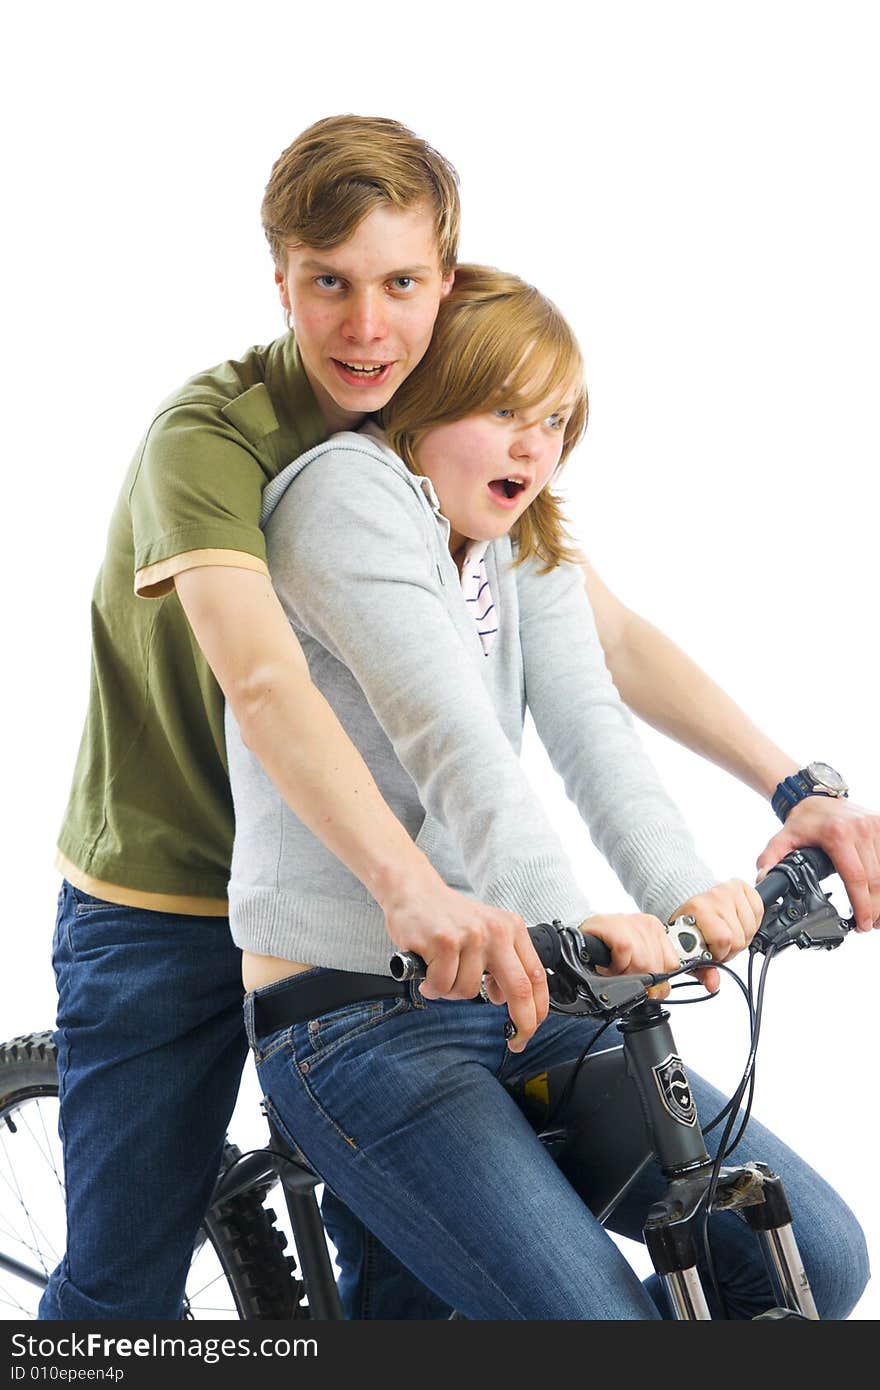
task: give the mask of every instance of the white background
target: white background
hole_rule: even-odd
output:
[[[86,703],[89,599],[111,507],[129,459],[156,403],[191,373],[283,331],[258,209],[271,162],[315,118],[343,111],[396,116],[428,138],[458,166],[465,212],[461,258],[492,262],[531,278],[567,312],[584,345],[593,410],[588,437],[566,474],[575,529],[607,583],[690,652],[795,759],[825,758],[846,772],[859,801],[880,807],[880,757],[874,732],[877,703],[876,572],[880,288],[877,147],[879,122],[877,10],[869,3],[630,3],[446,4],[198,4],[168,6],[39,5],[4,24],[3,464],[6,501],[3,683],[6,899],[0,1033],[47,1027],[54,1013],[48,954],[57,884],[51,861]],[[875,1017],[880,936],[854,938],[833,957],[785,955],[770,975],[757,1111],[834,1181],[862,1219],[877,1263]],[[747,875],[775,825],[767,805],[728,777],[647,730],[644,739],[720,876]],[[730,987],[721,1002],[677,1014],[679,1040],[689,1064],[732,1087],[746,1050],[744,1011]],[[599,907],[622,910],[627,903],[532,746],[527,759]],[[252,1082],[235,1125],[240,1139],[257,1136]],[[858,1315],[878,1317],[880,1291],[871,1288]]]

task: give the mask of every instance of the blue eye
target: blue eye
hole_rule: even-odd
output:
[[[410,289],[416,284],[414,277],[408,276],[400,276],[393,279],[392,283],[395,289],[405,291]]]
[[[550,428],[556,430],[564,428],[566,421],[566,417],[563,412],[556,412],[545,418],[544,423]]]
[[[323,288],[332,289],[339,285],[340,282],[339,277],[331,274],[324,274],[317,277],[317,283]]]
[[[511,409],[499,408],[494,411],[495,415],[500,418],[512,418],[515,412]]]

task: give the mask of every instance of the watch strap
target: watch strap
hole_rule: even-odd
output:
[[[825,789],[817,784],[806,768],[780,781],[771,799],[771,805],[774,812],[783,823],[794,806],[809,796],[820,796],[836,798],[836,794]],[[846,797],[848,792],[842,791],[841,796]]]
[[[789,813],[795,805],[809,796],[816,795],[828,796],[827,792],[819,790],[810,782],[806,778],[801,771],[786,778],[779,783],[771,799],[772,809],[779,819],[784,823]]]

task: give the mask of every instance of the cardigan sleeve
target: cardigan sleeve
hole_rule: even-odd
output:
[[[579,567],[564,563],[543,575],[530,559],[516,569],[526,696],[539,736],[598,847],[640,909],[666,920],[683,901],[717,883],[717,878],[699,858],[687,824],[659,780],[608,671]]]

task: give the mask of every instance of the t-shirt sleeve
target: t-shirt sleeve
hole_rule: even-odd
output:
[[[157,597],[171,588],[175,574],[195,565],[224,564],[267,572],[264,536],[259,525],[262,492],[268,478],[254,443],[226,419],[220,407],[203,402],[173,407],[158,417],[149,431],[132,477],[129,498],[133,527],[136,592],[145,597]]]
[[[471,660],[448,608],[430,529],[434,525],[405,479],[379,460],[339,447],[306,467],[282,498],[266,527],[271,578],[290,621],[349,669],[417,789],[422,806],[454,837],[472,887],[486,901],[518,912],[527,920],[540,920],[551,902],[562,919],[581,922],[589,909],[563,849],[502,727],[476,662]]]

